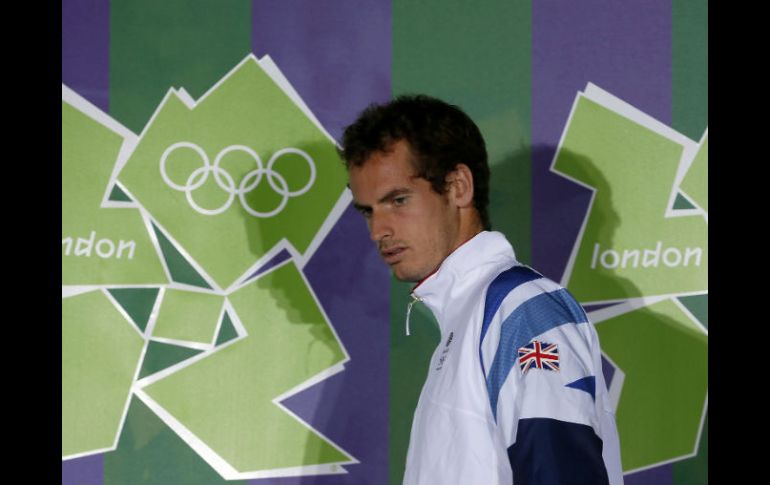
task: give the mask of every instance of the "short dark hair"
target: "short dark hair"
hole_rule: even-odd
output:
[[[402,140],[407,141],[412,152],[416,158],[414,162],[417,174],[430,182],[433,190],[442,195],[447,191],[446,176],[460,163],[468,165],[473,177],[474,194],[473,203],[479,214],[483,226],[487,230],[491,228],[487,210],[489,195],[489,170],[484,139],[475,123],[458,107],[425,95],[403,95],[383,104],[372,104],[361,113],[356,121],[345,129],[339,153],[348,170],[353,166],[362,166],[374,153],[388,151],[393,143]]]

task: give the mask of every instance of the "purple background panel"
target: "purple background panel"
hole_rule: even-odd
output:
[[[653,469],[630,474],[624,476],[624,485],[648,485],[652,484],[659,485],[672,485],[673,482],[672,465],[664,465]]]
[[[268,53],[331,135],[338,140],[344,128],[370,103],[386,101],[390,98],[391,84],[391,3],[375,0],[341,0],[333,2],[319,2],[315,0],[287,0],[280,2],[253,2],[253,51],[259,58]]]
[[[533,266],[550,278],[560,281],[589,203],[590,191],[552,173],[549,169],[576,95],[589,81],[667,124],[671,122],[671,0],[632,0],[621,2],[602,0],[554,0],[546,2],[533,2],[532,134],[533,156]]]
[[[307,277],[351,358],[344,371],[285,401],[286,406],[359,460],[361,464],[346,466],[350,474],[258,480],[249,483],[275,485],[314,484],[382,484],[388,481],[388,411],[389,275],[369,239],[365,223],[352,208],[348,208],[305,268]],[[346,0],[331,3],[308,0],[291,0],[278,3],[253,2],[253,51],[259,58],[268,53],[325,128],[335,139],[339,139],[345,127],[369,104],[388,100],[391,95],[391,2]]]
[[[283,249],[269,261],[260,267],[251,275],[246,279],[249,280],[253,279],[262,274],[281,263],[290,258],[291,256],[287,250]]]
[[[62,3],[62,82],[105,112],[109,111],[109,2],[94,0],[67,0]]]
[[[103,453],[71,460],[62,461],[62,485],[99,485],[103,484],[104,464]]]

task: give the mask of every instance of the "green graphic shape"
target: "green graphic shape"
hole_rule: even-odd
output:
[[[174,432],[169,428],[138,398],[134,398],[131,402],[121,436],[116,450],[104,455],[104,485],[166,485],[173,484],[196,485],[246,485],[246,481],[226,481]]]
[[[708,338],[700,327],[682,312],[674,302],[669,299],[604,321],[596,325],[602,348],[626,374],[616,416],[620,440],[623,469],[627,471],[649,466],[688,455],[694,452],[708,389],[707,359],[708,355]]]
[[[132,202],[132,199],[116,185],[114,185],[110,194],[109,201],[125,202]]]
[[[218,346],[236,338],[238,335],[235,329],[227,312],[224,312],[223,319],[217,340],[216,345]]]
[[[230,295],[230,300],[249,337],[221,349],[207,357],[145,388],[148,395],[238,471],[243,472],[309,465],[348,462],[351,458],[279,408],[272,400],[344,360],[344,353],[332,330],[296,266],[291,262],[268,273]]]
[[[665,218],[665,214],[683,149],[680,145],[582,96],[578,100],[554,165],[554,171],[581,181],[596,190],[585,227],[568,281],[563,283],[583,304],[636,297],[705,291],[708,287],[708,226],[702,216]]]
[[[120,423],[144,344],[144,340],[118,310],[100,290],[62,299],[62,457],[113,447],[120,429]]]
[[[150,341],[142,364],[142,368],[139,375],[140,379],[172,366],[202,352],[203,351],[159,342]]]
[[[208,344],[212,344],[216,335],[216,330],[224,301],[224,296],[198,292],[173,289],[167,289],[163,297],[158,316],[153,332],[153,337],[187,341]]]
[[[704,423],[697,454],[695,457],[675,463],[672,467],[672,483],[678,485],[699,485],[708,483],[708,412],[706,412]]]
[[[226,288],[239,277],[259,258],[284,238],[301,252],[305,251],[343,191],[347,178],[332,141],[305,115],[259,66],[253,56],[249,56],[193,109],[188,108],[174,91],[166,98],[119,176],[119,180],[185,250],[221,287]],[[311,163],[298,153],[283,153],[283,149],[300,150],[310,158]],[[263,171],[258,173],[258,163],[248,151],[252,151],[260,158]],[[256,217],[249,210],[265,214],[276,213],[269,217]],[[196,187],[187,194],[179,187]],[[284,198],[278,192],[291,193]]]
[[[153,223],[153,229],[156,235],[170,274],[173,281],[176,282],[208,289],[212,289],[200,274],[186,259],[160,230]]]
[[[674,210],[695,209],[696,207],[692,204],[684,197],[678,193],[675,200],[673,207]]]
[[[700,146],[697,153],[680,186],[680,190],[684,191],[687,195],[693,199],[704,211],[708,212],[708,137],[706,134]]]
[[[157,298],[159,292],[159,288],[114,288],[108,290],[112,297],[116,300],[142,332],[145,330]]]
[[[123,137],[91,118],[63,99],[62,104],[62,285],[139,284],[163,284],[167,283],[158,255],[152,244],[138,210],[129,208],[113,209],[100,207],[114,165],[123,141]]]
[[[694,317],[708,330],[708,294],[703,295],[697,295],[682,297],[678,297],[678,301],[689,311],[693,314]]]

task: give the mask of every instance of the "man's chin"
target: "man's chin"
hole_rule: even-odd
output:
[[[396,279],[403,282],[411,282],[415,283],[420,281],[425,277],[422,275],[411,273],[402,268],[398,268],[398,263],[391,266],[391,272]]]

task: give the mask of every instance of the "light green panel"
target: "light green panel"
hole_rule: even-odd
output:
[[[163,104],[119,176],[122,183],[184,249],[223,288],[228,287],[279,241],[284,238],[301,252],[305,251],[344,189],[347,179],[333,143],[320,131],[258,65],[250,56],[194,108],[190,109],[177,94],[171,94]],[[280,151],[284,149],[300,150],[300,153]],[[204,167],[219,167],[207,172]],[[189,191],[181,190],[189,185]]]
[[[62,299],[62,457],[111,447],[116,442],[124,410],[127,404],[133,379],[136,373],[144,343],[136,328],[122,315],[100,290]]]
[[[602,349],[625,374],[625,378],[616,417],[620,440],[623,469],[627,471],[665,462],[694,452],[701,419],[708,390],[708,338],[702,328],[690,319],[669,299],[650,306],[596,324]]]
[[[342,349],[304,280],[293,263],[288,263],[261,277],[228,297],[248,334],[246,338],[223,348],[213,354],[146,388],[146,393],[240,472],[309,465],[347,462],[348,457],[325,440],[284,412],[272,402],[275,398],[342,361],[344,357]]]
[[[555,164],[555,170],[596,189],[593,201],[567,286],[579,301],[585,303],[645,296],[703,291],[708,288],[708,226],[701,216],[666,218],[665,215],[683,148],[678,144],[586,98],[579,98]]]
[[[173,289],[167,289],[161,303],[157,321],[153,333],[153,337],[163,338],[208,344],[213,344],[219,319],[221,315],[224,297],[217,295],[198,292]]]
[[[68,102],[62,102],[62,285],[130,284],[162,284],[167,283],[157,252],[152,244],[145,226],[138,210],[127,208],[113,209],[100,207],[119,151],[123,141],[123,137],[96,121]]]

